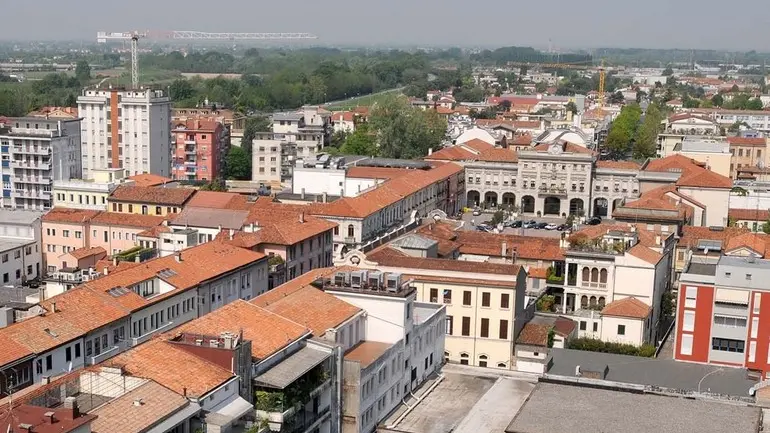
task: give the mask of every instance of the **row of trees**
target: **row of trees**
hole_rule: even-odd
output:
[[[63,73],[51,73],[38,80],[30,80],[21,84],[14,80],[0,89],[0,115],[12,117],[22,116],[43,106],[76,106],[76,99],[83,86],[87,85],[91,79],[91,69],[87,61],[82,60],[77,63],[74,77]]]
[[[639,104],[634,103],[626,105],[622,108],[620,113],[611,125],[606,141],[607,150],[616,158],[625,158],[628,153],[631,149],[632,141],[636,134],[642,112]]]

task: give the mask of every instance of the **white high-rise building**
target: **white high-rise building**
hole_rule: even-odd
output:
[[[171,100],[160,90],[141,89],[135,90],[101,89],[86,89],[78,99],[79,114],[82,118],[82,165],[84,178],[90,178],[92,169],[124,168],[129,175],[150,173],[168,177],[170,173],[170,136]]]
[[[8,118],[4,125],[0,123],[0,144],[2,162],[0,166],[2,177],[2,197],[0,201],[3,208],[14,208],[40,210],[50,209],[52,202],[51,190],[54,181],[66,180],[81,177],[80,154],[80,119],[67,120],[37,117]]]

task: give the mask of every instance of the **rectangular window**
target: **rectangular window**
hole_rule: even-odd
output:
[[[451,304],[452,302],[452,291],[449,289],[444,289],[442,294],[443,296],[443,303],[446,304]]]
[[[453,331],[453,316],[448,315],[447,317],[446,315],[446,329],[445,331],[446,335],[452,335]]]
[[[463,317],[462,320],[462,336],[470,336],[470,317]]]
[[[68,362],[72,361],[72,349],[71,347],[67,347],[66,349],[65,347],[65,361]]]
[[[501,295],[500,307],[503,309],[507,309],[510,308],[509,303],[510,299],[510,295],[505,293]]]
[[[464,291],[463,294],[463,305],[466,306],[470,306],[472,297],[471,291]]]
[[[491,299],[491,294],[488,292],[483,292],[482,295],[482,307],[490,307]]]
[[[749,353],[748,362],[755,362],[756,352],[756,341],[751,341],[749,344]]]
[[[625,325],[618,325],[617,328],[617,334],[620,335],[625,335]]]
[[[431,288],[430,291],[430,302],[435,303],[439,302],[438,301],[438,289],[434,288]]]
[[[592,331],[594,332],[598,332],[598,322],[593,322],[592,325]]]
[[[696,308],[697,291],[697,287],[691,286],[686,287],[685,295],[686,299],[685,300],[685,308]]]
[[[489,319],[485,318],[481,318],[481,337],[486,338],[490,337],[489,336]]]
[[[753,314],[759,314],[761,301],[761,293],[755,293],[754,295],[753,304],[752,309],[753,307]]]
[[[745,343],[741,340],[737,340],[718,338],[712,338],[712,350],[731,352],[738,353],[744,353],[745,347]]]
[[[52,362],[52,355],[47,355],[45,361],[46,359],[46,371],[48,371],[52,370],[53,367]]]
[[[507,340],[508,336],[508,321],[506,320],[500,320],[499,338],[503,340]]]
[[[691,332],[694,331],[695,313],[694,311],[685,311],[684,313],[684,317],[682,329],[683,331],[687,331]]]
[[[580,321],[579,326],[579,330],[584,331],[585,331],[587,326],[587,322],[585,321]]]
[[[759,317],[753,317],[752,320],[751,327],[752,325],[751,332],[751,338],[757,338],[758,329],[759,325]]]
[[[683,355],[692,355],[693,335],[687,334],[683,334],[681,337],[680,354]]]

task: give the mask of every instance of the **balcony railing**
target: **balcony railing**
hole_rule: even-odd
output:
[[[567,192],[566,188],[556,188],[540,187],[537,192],[541,195],[547,195],[566,196]]]
[[[117,355],[122,352],[126,348],[126,344],[124,342],[120,342],[119,344],[112,347],[103,351],[99,354],[89,358],[90,362],[90,365],[98,364],[105,360]]]
[[[171,327],[175,322],[169,322],[152,331],[141,336],[137,337],[131,339],[131,345],[136,346],[145,342],[149,340],[153,336],[158,334]]]
[[[588,288],[593,288],[606,289],[607,285],[607,283],[594,282],[586,281],[581,281],[581,287]]]

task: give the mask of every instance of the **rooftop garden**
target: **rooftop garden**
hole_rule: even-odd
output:
[[[631,242],[629,241],[606,239],[602,237],[593,239],[582,233],[577,233],[569,238],[570,250],[576,251],[609,254],[617,255],[625,253],[626,250],[630,248]]]

